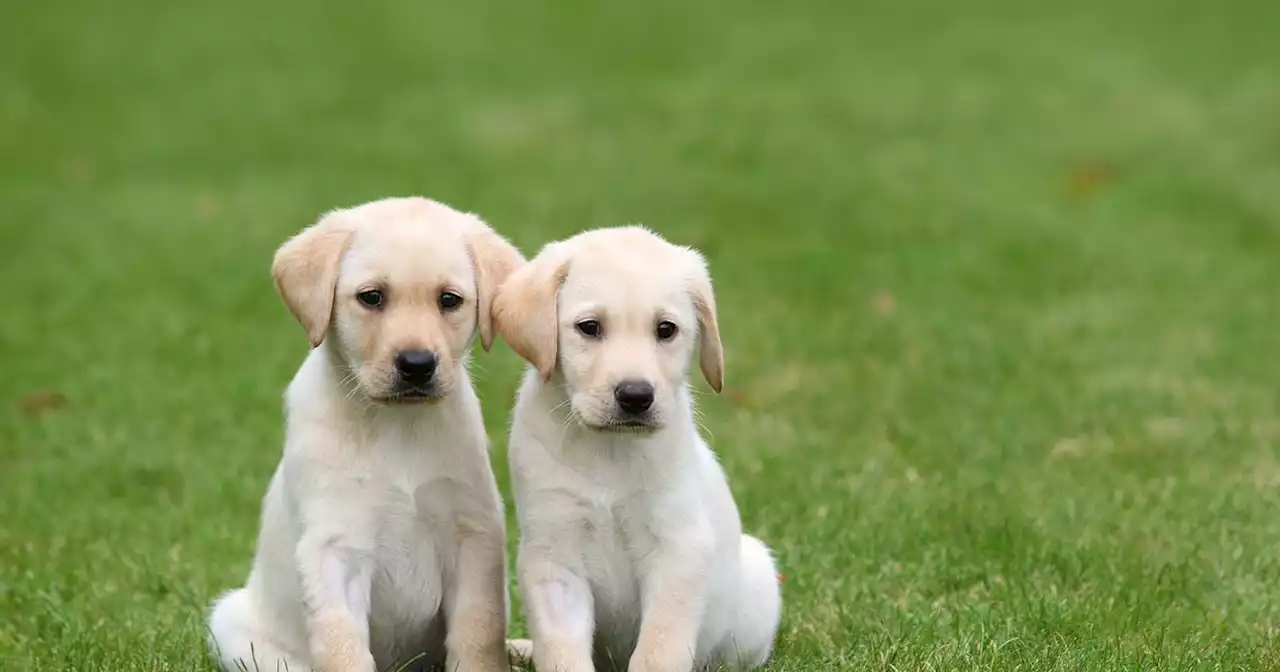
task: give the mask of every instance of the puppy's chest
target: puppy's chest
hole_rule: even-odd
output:
[[[387,450],[371,467],[366,487],[374,506],[373,520],[380,559],[386,562],[400,561],[403,555],[420,555],[424,545],[440,546],[443,539],[452,539],[455,514],[460,488],[444,467],[427,454],[417,454],[410,450]]]
[[[584,567],[598,602],[603,605],[625,605],[635,600],[644,569],[644,560],[656,549],[658,542],[652,531],[647,511],[630,501],[618,502],[596,500],[584,503],[578,531],[582,543]]]
[[[379,527],[384,536],[418,535],[435,530],[442,531],[452,525],[456,509],[462,502],[459,498],[466,494],[458,481],[429,463],[400,463],[381,470],[374,487],[380,494],[378,506]]]
[[[451,480],[441,475],[433,475],[421,467],[404,467],[395,472],[382,474],[375,488],[380,494],[375,517],[375,566],[372,612],[371,616],[379,631],[396,632],[409,623],[415,628],[435,614],[439,607],[444,588],[455,564],[456,488]]]

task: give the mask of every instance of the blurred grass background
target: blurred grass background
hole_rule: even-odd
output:
[[[243,581],[251,559],[260,498],[280,450],[280,393],[305,352],[305,338],[274,294],[267,271],[275,246],[326,210],[389,195],[424,194],[481,214],[527,252],[585,227],[640,222],[709,253],[720,298],[730,389],[701,403],[749,529],[772,543],[785,573],[786,616],[772,669],[1001,670],[1276,669],[1280,587],[1280,360],[1275,343],[1280,311],[1280,4],[1254,1],[908,2],[496,3],[66,2],[7,5],[0,26],[0,280],[8,289],[0,331],[0,669],[204,670],[203,615],[211,597]],[[505,484],[505,421],[520,365],[503,349],[475,359],[500,478]]]

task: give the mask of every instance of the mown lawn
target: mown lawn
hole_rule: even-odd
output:
[[[0,669],[206,670],[202,619],[210,598],[243,580],[251,559],[259,501],[280,449],[280,392],[304,354],[307,342],[274,293],[267,272],[274,246],[326,209],[389,195],[423,193],[482,214],[527,251],[587,226],[641,222],[708,252],[718,285],[729,391],[701,397],[706,425],[729,472],[747,527],[779,550],[787,608],[772,670],[1219,670],[1280,668],[1280,38],[1280,3],[1251,1],[910,2],[490,3],[208,2],[14,2],[0,21],[0,282],[8,291],[0,317]],[[475,359],[500,480],[506,483],[504,427],[520,364],[503,349]]]

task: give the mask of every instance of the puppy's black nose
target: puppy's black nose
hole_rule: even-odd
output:
[[[428,383],[432,378],[437,365],[437,356],[432,350],[404,350],[397,354],[395,360],[395,366],[402,380],[412,385],[420,385]]]
[[[654,388],[650,383],[643,381],[624,381],[615,387],[614,396],[620,408],[625,412],[631,414],[639,414],[649,410],[654,400]]]

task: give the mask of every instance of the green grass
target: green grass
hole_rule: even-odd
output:
[[[641,222],[708,252],[718,287],[730,393],[701,402],[749,529],[776,547],[787,582],[774,670],[1230,670],[1280,667],[1280,40],[1280,4],[1264,2],[839,2],[563,3],[536,9],[528,3],[197,3],[65,1],[11,5],[0,23],[0,279],[8,292],[0,318],[0,669],[206,670],[202,617],[212,596],[243,581],[251,559],[260,498],[281,448],[280,392],[306,351],[305,338],[274,293],[266,271],[275,245],[327,209],[389,195],[422,193],[480,213],[527,251],[586,227]],[[504,426],[520,365],[504,348],[476,362],[500,480],[506,483]]]

